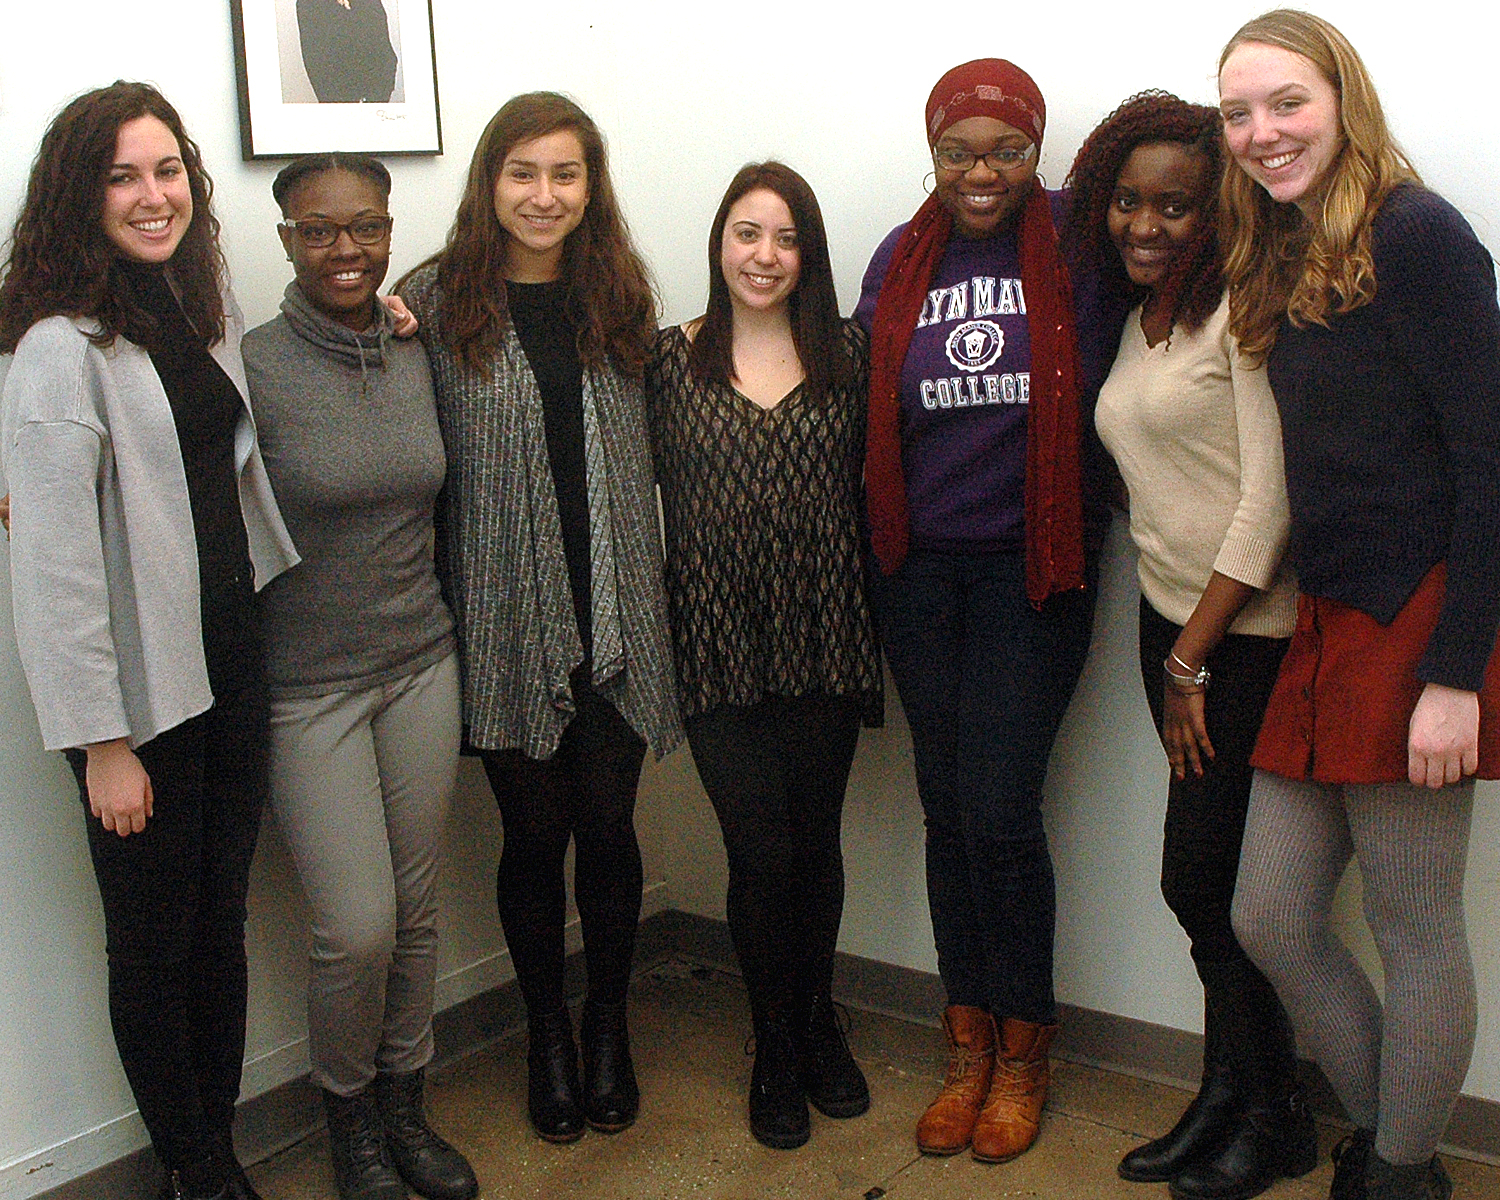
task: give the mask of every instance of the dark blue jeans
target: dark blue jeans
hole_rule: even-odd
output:
[[[1096,587],[1053,597],[1039,612],[1026,598],[1024,553],[970,554],[912,553],[895,575],[878,579],[873,590],[886,653],[912,734],[917,784],[925,815],[928,895],[939,967],[950,1004],[981,1007],[996,1015],[1049,1024],[1057,1018],[1052,982],[1055,902],[1053,870],[1041,813],[1041,792],[1051,748],[1088,652]]]

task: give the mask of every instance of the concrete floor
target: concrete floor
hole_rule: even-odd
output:
[[[853,1013],[851,1045],[868,1077],[874,1103],[865,1117],[835,1122],[814,1111],[812,1140],[790,1153],[765,1149],[749,1135],[744,1111],[751,1061],[744,1052],[749,1019],[739,980],[707,969],[669,963],[637,978],[632,995],[633,1048],[643,1094],[641,1117],[634,1127],[614,1136],[591,1133],[568,1147],[546,1144],[533,1135],[525,1117],[524,1034],[510,1036],[436,1073],[429,1080],[428,1107],[433,1125],[469,1155],[481,1182],[483,1200],[683,1200],[761,1200],[791,1196],[803,1200],[966,1200],[971,1197],[1031,1197],[1076,1200],[1166,1200],[1166,1187],[1125,1183],[1115,1175],[1115,1162],[1131,1147],[1169,1127],[1189,1097],[1180,1090],[1101,1070],[1054,1060],[1053,1085],[1040,1137],[1032,1151],[1008,1165],[982,1165],[965,1155],[944,1159],[921,1156],[913,1147],[912,1127],[941,1080],[940,1036],[935,1030],[868,1013]],[[266,1200],[334,1200],[325,1135],[318,1133],[249,1171]],[[1500,1197],[1500,1168],[1449,1159],[1457,1200]],[[1341,1131],[1324,1128],[1324,1162],[1303,1180],[1282,1182],[1265,1195],[1273,1200],[1310,1200],[1327,1196],[1330,1174],[1326,1151]]]

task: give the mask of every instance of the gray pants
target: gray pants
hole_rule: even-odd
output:
[[[1472,780],[1434,790],[1408,784],[1332,785],[1296,782],[1259,770],[1254,778],[1232,920],[1242,944],[1279,993],[1304,1045],[1318,1061],[1354,1123],[1376,1133],[1375,1149],[1390,1163],[1426,1162],[1438,1148],[1466,1075],[1475,1036],[1476,991],[1464,920],[1463,885],[1473,794]],[[1362,876],[1364,912],[1385,970],[1385,999],[1382,1005],[1368,978],[1331,927],[1330,914],[1336,888],[1351,857],[1357,857]]]
[[[436,882],[459,746],[459,689],[456,656],[451,655],[423,671],[367,690],[271,702],[271,794],[276,817],[291,849],[312,914],[308,1017],[312,1081],[339,1095],[351,1095],[369,1084],[377,1072],[408,1072],[425,1066],[432,1056],[432,1014],[438,932]]]

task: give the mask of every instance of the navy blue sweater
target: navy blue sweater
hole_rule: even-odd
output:
[[[1442,198],[1417,186],[1403,185],[1391,193],[1372,224],[1376,293],[1373,302],[1303,329],[1284,321],[1269,359],[1270,378],[1281,415],[1293,526],[1289,554],[1304,593],[1348,603],[1387,625],[1434,563],[1447,559],[1447,596],[1417,673],[1423,681],[1478,691],[1500,627],[1500,321],[1493,260],[1460,213]]]

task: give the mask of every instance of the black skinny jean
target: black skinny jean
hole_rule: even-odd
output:
[[[768,697],[751,706],[722,706],[687,721],[686,730],[698,772],[721,825],[728,861],[727,918],[756,1023],[830,989],[844,896],[841,832],[842,809],[860,726],[859,701],[851,697],[814,695],[801,697]]]
[[[201,1172],[211,1154],[226,1149],[239,1090],[245,1043],[247,970],[244,934],[249,873],[267,793],[267,699],[253,659],[244,665],[249,678],[203,713],[157,736],[136,750],[153,786],[153,813],[142,832],[121,838],[88,813],[84,752],[68,751],[85,806],[89,845],[104,910],[111,1022],[120,1058],[157,1156],[168,1171]]]
[[[575,845],[574,890],[582,931],[590,999],[611,1003],[626,999],[642,895],[643,869],[633,816],[646,745],[612,703],[587,688],[575,688],[577,709],[551,759],[534,760],[518,750],[481,751],[482,762],[503,818],[504,845],[497,873],[497,908],[528,1013],[536,1018],[564,1007],[565,857],[570,838]]]

